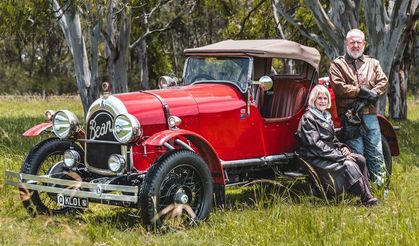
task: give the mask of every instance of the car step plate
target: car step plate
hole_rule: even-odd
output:
[[[88,203],[89,203],[87,198],[73,197],[61,194],[57,194],[57,201],[58,205],[65,207],[80,208],[85,209],[88,207]]]

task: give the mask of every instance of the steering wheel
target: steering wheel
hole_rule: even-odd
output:
[[[210,80],[214,80],[216,79],[211,76],[206,74],[201,73],[196,75],[191,79],[191,82],[194,82],[201,78],[204,79]]]

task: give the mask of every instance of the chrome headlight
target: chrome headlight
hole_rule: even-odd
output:
[[[114,136],[118,142],[123,143],[129,143],[134,141],[139,137],[141,136],[142,132],[140,124],[137,119],[137,118],[132,115],[128,114],[120,114],[115,118],[114,123],[113,132]]]
[[[178,127],[182,122],[182,121],[179,117],[175,116],[170,116],[168,119],[168,125],[170,129],[177,129]]]
[[[126,166],[126,162],[125,158],[121,155],[115,154],[111,154],[108,160],[108,166],[111,171],[115,173],[119,173],[124,170]]]
[[[58,138],[62,139],[66,138],[74,134],[78,129],[79,125],[79,121],[76,115],[73,113],[67,110],[62,110],[55,113],[52,120],[53,126],[53,131]]]
[[[65,165],[67,168],[71,168],[79,164],[80,162],[80,156],[78,152],[74,150],[66,150],[64,153],[63,157],[63,161]]]

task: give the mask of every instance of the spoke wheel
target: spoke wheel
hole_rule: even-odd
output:
[[[31,149],[24,162],[21,169],[22,173],[37,175],[46,175],[64,170],[64,165],[62,160],[64,151],[70,148],[73,144],[69,141],[61,140],[57,138],[52,138],[43,141]],[[28,190],[29,189],[20,188],[20,193],[23,204],[29,213],[33,215],[40,214],[60,214],[75,210],[70,208],[60,206],[56,201],[56,195],[51,193]],[[83,151],[77,146],[74,146],[81,156]]]
[[[167,153],[148,170],[140,192],[140,211],[144,224],[150,228],[156,228],[175,229],[193,225],[198,221],[203,220],[207,218],[212,204],[212,192],[213,190],[210,173],[206,164],[198,155],[188,150],[176,150]]]

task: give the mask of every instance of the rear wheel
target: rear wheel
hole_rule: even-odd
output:
[[[140,210],[143,222],[149,229],[167,227],[167,229],[193,225],[197,221],[207,219],[212,205],[212,197],[213,189],[211,176],[208,168],[204,160],[199,156],[193,152],[188,150],[175,150],[167,153],[150,168],[146,175],[140,191]]]
[[[69,141],[63,140],[56,138],[51,138],[45,140],[34,146],[26,157],[20,172],[35,175],[47,175],[64,171],[63,155],[64,151],[69,149],[73,145],[82,157],[83,156],[81,148]],[[57,204],[56,199],[56,195],[51,193],[28,190],[21,187],[20,191],[22,202],[28,212],[32,215],[36,215],[37,213],[44,214],[59,214],[68,212],[74,209],[72,209],[63,207]]]

